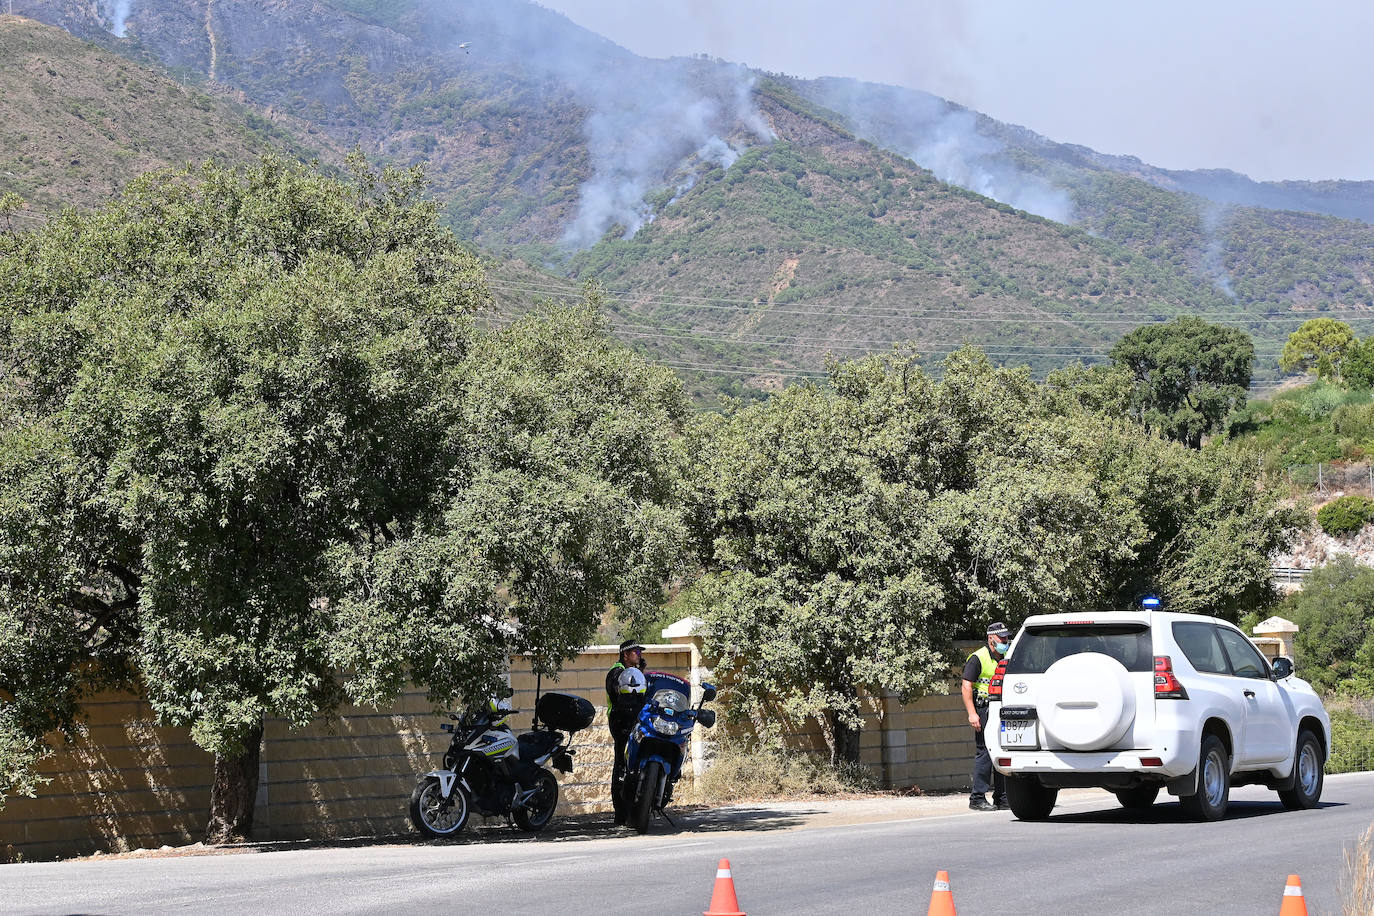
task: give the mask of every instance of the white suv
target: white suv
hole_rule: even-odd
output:
[[[1239,629],[1224,621],[1204,616],[1145,611],[1046,615],[1027,618],[991,683],[986,742],[996,770],[1006,775],[1008,798],[1013,813],[1023,821],[1048,818],[1061,787],[1100,787],[1113,791],[1126,808],[1151,807],[1162,788],[1177,796],[1188,813],[1206,821],[1224,817],[1231,785],[1261,784],[1277,790],[1285,808],[1314,808],[1321,795],[1325,762],[1330,750],[1330,721],[1319,697],[1305,681],[1292,676],[1292,661],[1281,657],[1272,666]]]

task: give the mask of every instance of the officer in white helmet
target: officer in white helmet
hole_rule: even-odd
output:
[[[642,653],[645,647],[632,639],[621,643],[618,661],[606,673],[606,687],[608,698],[608,724],[613,738],[615,751],[611,788],[615,825],[626,824],[630,805],[622,796],[626,766],[626,750],[629,738],[646,698],[647,681],[643,669]]]

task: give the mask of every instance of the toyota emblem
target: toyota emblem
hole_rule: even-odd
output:
[[[1013,686],[1014,693],[1023,694],[1027,691],[1027,682],[1016,682]]]

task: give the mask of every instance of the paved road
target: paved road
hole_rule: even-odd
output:
[[[1330,777],[1320,810],[1285,813],[1270,793],[1253,787],[1235,790],[1229,819],[1213,825],[1185,822],[1175,802],[1141,814],[1126,812],[1101,792],[1074,792],[1045,824],[1017,823],[1009,815],[960,812],[958,800],[928,800],[916,818],[836,825],[835,806],[795,803],[700,817],[673,833],[610,836],[603,827],[584,839],[575,830],[531,842],[503,828],[484,829],[478,842],[412,845],[396,843],[180,858],[153,858],[0,866],[0,914],[264,913],[285,914],[438,913],[695,914],[707,908],[717,859],[730,858],[742,909],[753,915],[924,914],[936,870],[948,869],[960,914],[1124,914],[1194,913],[1277,914],[1287,873],[1301,874],[1311,914],[1339,914],[1343,853],[1374,820],[1374,773]],[[657,904],[630,894],[629,883],[656,891]]]

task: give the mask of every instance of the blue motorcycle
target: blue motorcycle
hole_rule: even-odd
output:
[[[717,719],[714,711],[701,709],[701,705],[714,699],[717,692],[713,685],[702,684],[702,702],[695,709],[690,706],[691,684],[682,678],[659,672],[651,672],[646,675],[646,700],[627,745],[627,762],[624,792],[631,801],[629,818],[631,826],[641,835],[647,832],[651,816],[655,812],[667,817],[663,809],[671,801],[673,787],[680,777],[687,746],[695,724],[711,729]]]

